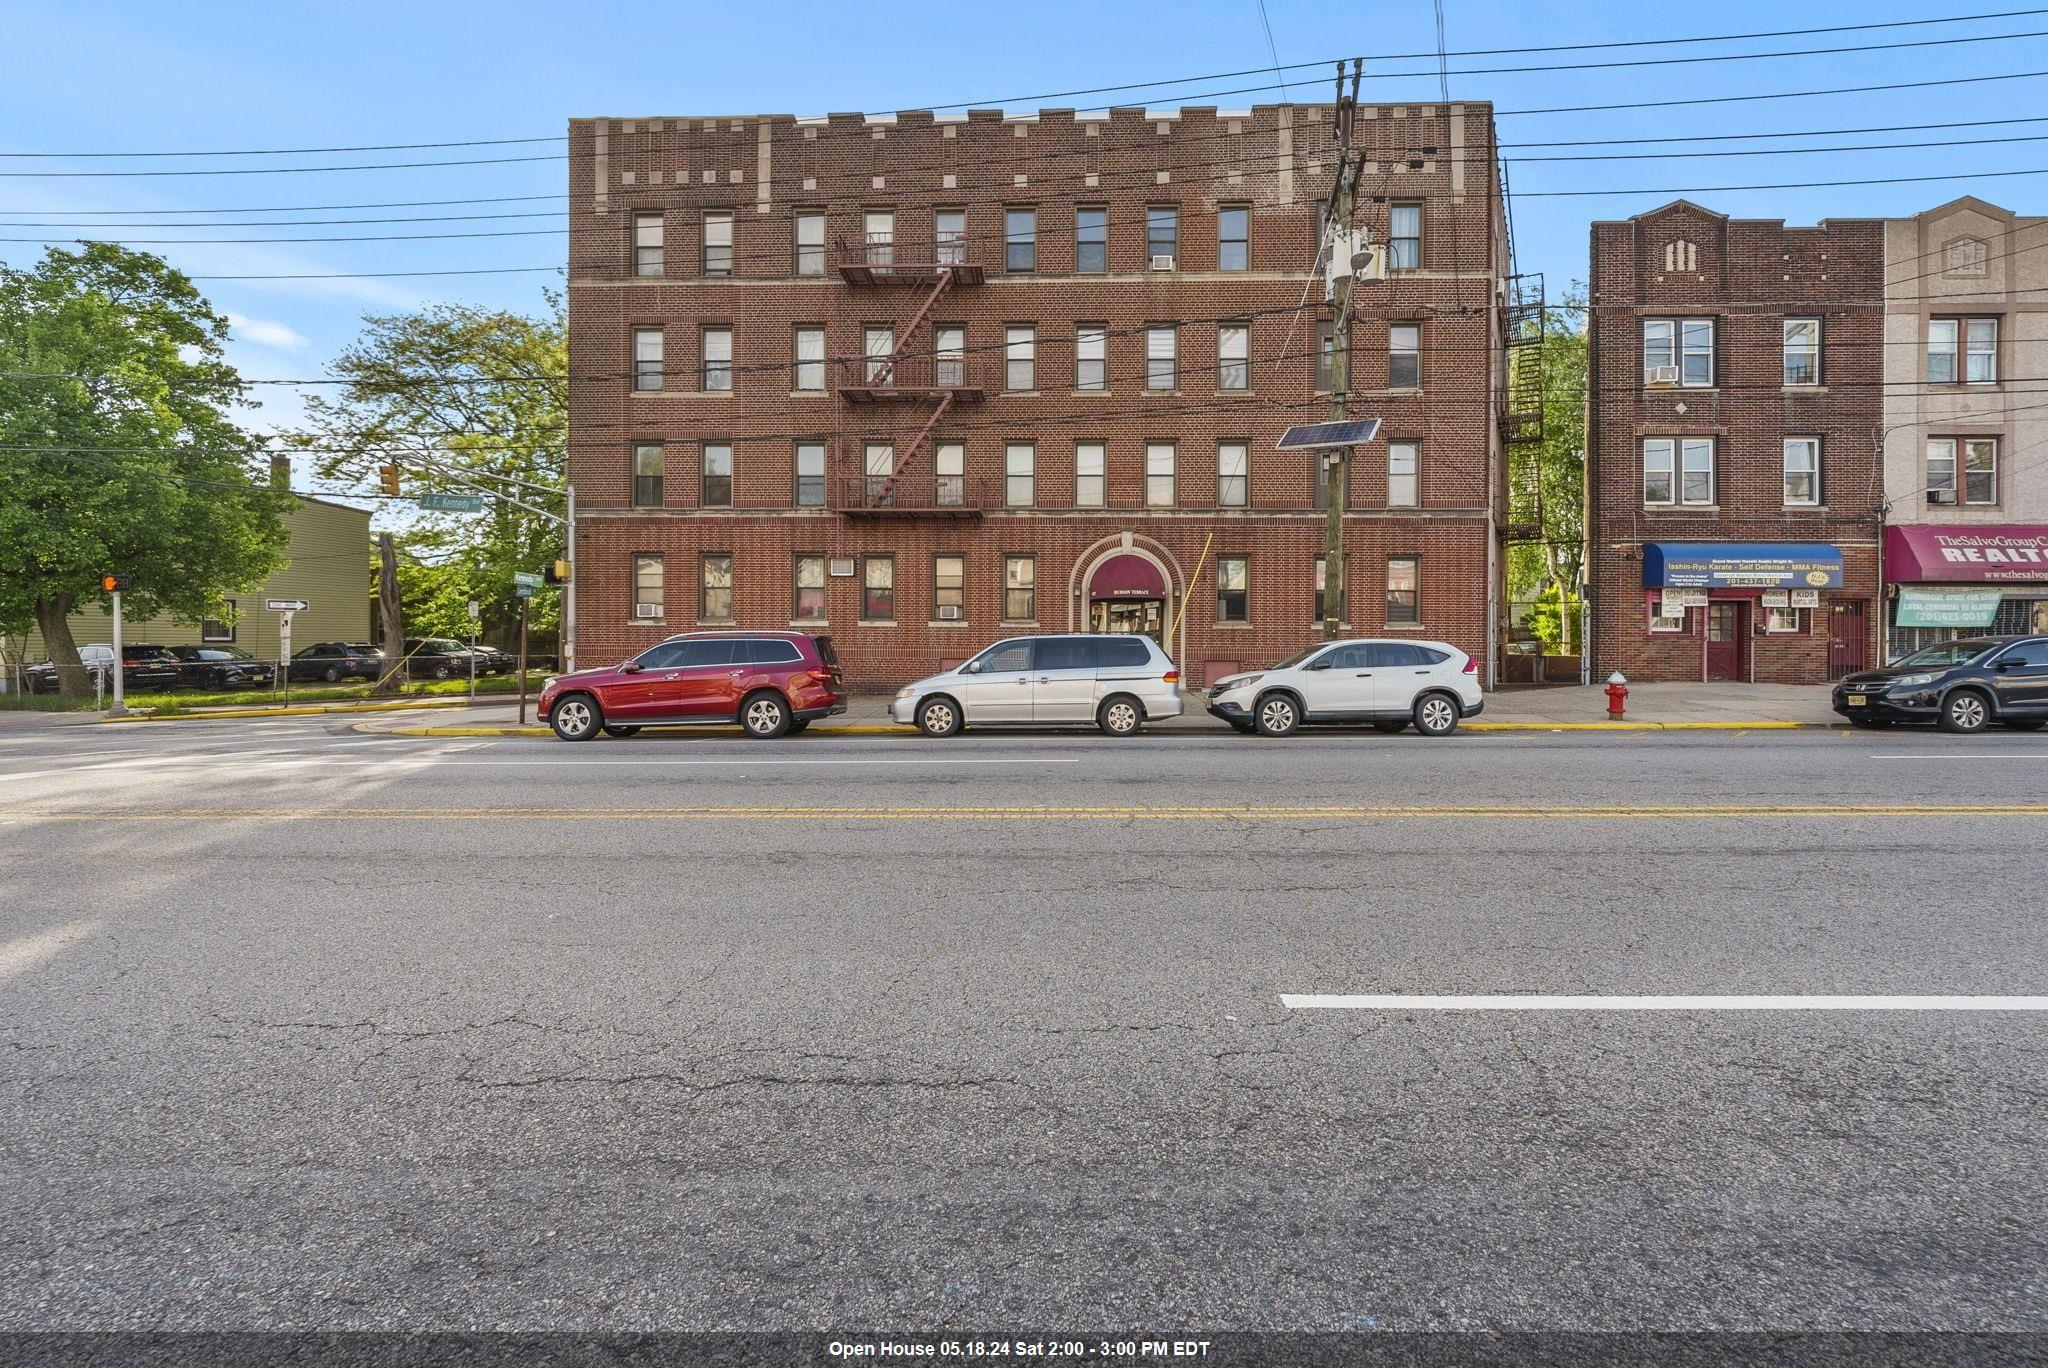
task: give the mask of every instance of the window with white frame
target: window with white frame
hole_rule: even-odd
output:
[[[1782,368],[1783,384],[1788,387],[1817,386],[1820,382],[1821,320],[1815,316],[1783,319],[1783,349]]]
[[[1107,388],[1106,354],[1107,346],[1107,327],[1102,324],[1078,324],[1076,328],[1076,389],[1100,391]]]
[[[1712,387],[1715,375],[1715,320],[1711,318],[1685,318],[1681,319],[1644,319],[1643,325],[1644,384],[1653,386]]]
[[[966,619],[965,577],[965,556],[949,553],[934,555],[933,619],[939,621],[961,621]]]
[[[702,257],[703,274],[709,276],[729,276],[733,271],[733,216],[730,210],[706,211],[703,218]]]
[[[963,325],[946,325],[935,328],[934,364],[935,382],[939,388],[964,388],[966,381],[965,368],[966,332]]]
[[[894,568],[893,555],[869,555],[861,558],[862,583],[861,618],[866,621],[886,622],[895,620]]]
[[[664,449],[660,443],[639,443],[633,447],[633,506],[638,507],[662,507],[664,491]]]
[[[871,505],[880,505],[885,497],[894,498],[889,492],[894,470],[894,449],[892,443],[867,443],[864,451],[865,502]]]
[[[1964,438],[1944,437],[1928,439],[1925,446],[1927,501],[1928,505],[1995,505],[1998,501],[1998,454],[1996,438]]]
[[[966,262],[966,216],[964,210],[942,209],[935,212],[935,242],[937,262],[942,265],[957,265]]]
[[[1395,389],[1413,389],[1421,386],[1421,344],[1419,323],[1396,323],[1389,326],[1388,387]]]
[[[664,335],[660,328],[638,328],[633,331],[634,361],[634,390],[639,391],[658,391],[664,387]]]
[[[1806,610],[1780,605],[1773,605],[1764,607],[1763,631],[1768,634],[1797,634],[1805,631],[1806,619]]]
[[[1175,502],[1175,480],[1176,446],[1172,443],[1148,443],[1146,450],[1146,504],[1150,507],[1172,507]]]
[[[1248,601],[1249,558],[1241,556],[1223,556],[1216,561],[1217,612],[1216,621],[1220,623],[1243,623],[1249,620]]]
[[[826,272],[826,215],[820,211],[800,211],[795,216],[794,233],[795,271],[798,276],[823,276]]]
[[[664,612],[664,558],[661,554],[639,553],[632,557],[634,619],[660,619]]]
[[[1783,503],[1788,506],[1813,506],[1820,504],[1820,439],[1812,437],[1791,437],[1783,440]]]
[[[1005,271],[1010,272],[1030,272],[1036,269],[1036,209],[1027,207],[1013,207],[1005,211]]]
[[[1413,440],[1389,441],[1387,502],[1389,507],[1415,507],[1418,502],[1418,481],[1419,443]]]
[[[1177,260],[1178,224],[1178,208],[1171,206],[1155,206],[1147,209],[1147,241],[1148,257],[1155,260],[1162,259],[1169,266]]]
[[[1241,391],[1249,388],[1249,351],[1250,327],[1248,323],[1226,323],[1218,326],[1218,389],[1228,391]]]
[[[823,392],[826,387],[826,330],[818,327],[798,327],[794,333],[792,389],[799,392]]]
[[[665,271],[664,216],[659,212],[643,212],[633,216],[634,275],[644,277],[660,277]]]
[[[965,503],[965,481],[964,477],[965,455],[964,444],[957,442],[942,442],[934,447],[934,460],[936,481],[935,502],[940,507],[959,507]]]
[[[1648,595],[1648,631],[1655,633],[1683,633],[1687,627],[1686,610],[1683,606],[1667,606],[1664,595],[1660,592]]]
[[[701,334],[702,390],[709,392],[731,391],[733,385],[733,335],[730,327],[705,327]]]
[[[1249,207],[1241,205],[1221,207],[1218,212],[1218,271],[1246,271],[1249,266]]]
[[[826,616],[826,591],[827,571],[826,556],[812,554],[801,554],[793,557],[792,592],[792,618],[797,621],[823,621]]]
[[[1712,506],[1715,497],[1714,444],[1713,438],[1645,438],[1643,442],[1643,498],[1646,505]]]
[[[1006,621],[1035,621],[1035,557],[1028,554],[1013,554],[1005,557],[1004,602],[1003,616]]]
[[[1930,383],[1990,384],[1997,382],[1998,320],[1994,318],[1935,318],[1929,320],[1926,349],[1926,380]]]
[[[1155,391],[1170,391],[1176,388],[1177,376],[1177,331],[1173,326],[1147,328],[1146,337],[1146,363],[1147,389]]]
[[[886,326],[868,326],[863,329],[864,382],[870,386],[886,386],[893,383],[893,363],[894,329]]]
[[[889,210],[871,210],[864,213],[866,264],[873,266],[888,266],[893,264],[894,224],[894,212]]]
[[[1385,622],[1390,625],[1412,625],[1421,623],[1419,597],[1419,558],[1414,556],[1389,556],[1386,562],[1386,585]]]
[[[1012,391],[1028,392],[1036,389],[1035,372],[1035,327],[1022,325],[1012,325],[1005,328],[1005,389]]]
[[[1423,207],[1420,203],[1394,204],[1390,210],[1388,265],[1388,269],[1407,270],[1420,269],[1422,262]]]
[[[1998,378],[1998,320],[1994,318],[1972,318],[1964,321],[1964,382],[1970,384],[1994,384]]]
[[[224,599],[216,607],[214,615],[202,618],[200,628],[201,642],[216,643],[231,643],[235,642],[238,613],[238,599]]]
[[[1316,323],[1316,378],[1315,385],[1317,393],[1326,393],[1333,389],[1335,334],[1333,320],[1323,319]]]
[[[1105,273],[1107,269],[1108,210],[1099,206],[1085,206],[1076,210],[1076,273]]]
[[[732,557],[728,554],[704,554],[701,558],[699,620],[706,622],[730,622],[733,616]]]
[[[1079,443],[1075,449],[1075,506],[1102,508],[1105,503],[1105,485],[1106,447],[1100,443]]]
[[[1220,443],[1217,449],[1218,469],[1217,504],[1223,507],[1248,507],[1248,445],[1240,442]]]
[[[826,503],[826,447],[824,443],[806,442],[795,446],[795,474],[794,499],[796,507],[824,507]]]
[[[1005,450],[1005,501],[1009,506],[1028,507],[1035,503],[1035,443],[1007,443]]]
[[[704,443],[702,449],[700,507],[730,507],[733,502],[733,449],[728,443]]]

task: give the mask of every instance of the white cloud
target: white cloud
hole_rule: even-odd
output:
[[[284,350],[298,350],[308,345],[308,339],[287,325],[280,322],[251,318],[230,312],[226,316],[236,338],[250,344]]]

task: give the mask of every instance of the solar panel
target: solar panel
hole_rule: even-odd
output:
[[[1308,449],[1353,445],[1370,442],[1377,434],[1381,426],[1379,418],[1292,426],[1285,431],[1277,445],[1276,450]]]

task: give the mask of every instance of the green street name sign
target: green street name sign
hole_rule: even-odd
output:
[[[482,512],[483,500],[482,495],[429,493],[418,496],[418,505],[422,510],[439,512],[468,513]]]
[[[543,581],[541,576],[525,572],[514,572],[512,577],[515,585],[528,588],[537,588],[541,586]]]
[[[1997,587],[1957,586],[1927,587],[1901,586],[1895,619],[1899,626],[1979,628],[1992,626],[2002,600],[2002,591]]]

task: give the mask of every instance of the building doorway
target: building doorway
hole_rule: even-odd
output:
[[[1097,632],[1147,635],[1163,645],[1165,604],[1163,599],[1142,599],[1095,600],[1091,604],[1090,630]]]
[[[1750,603],[1745,600],[1716,600],[1707,604],[1704,677],[1707,682],[1745,682],[1749,679]]]
[[[1869,635],[1866,602],[1860,599],[1832,600],[1828,606],[1828,681],[1837,681],[1849,674],[1867,669],[1869,664]]]
[[[1162,568],[1149,557],[1126,550],[1102,560],[1088,573],[1085,588],[1089,630],[1100,632],[1149,635],[1166,650],[1169,625],[1169,586]]]

